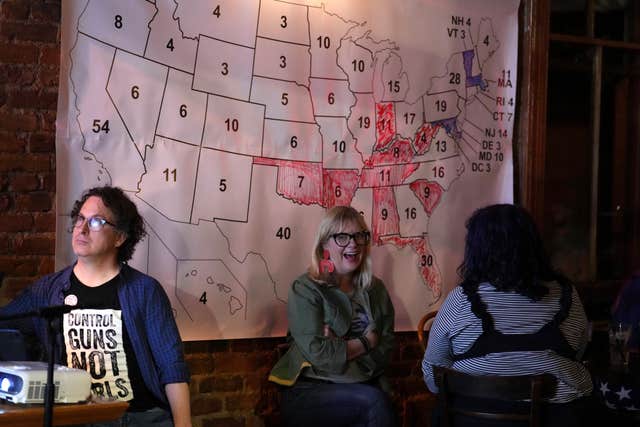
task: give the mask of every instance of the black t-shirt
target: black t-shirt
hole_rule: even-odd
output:
[[[65,343],[64,356],[68,366],[89,371],[92,378],[92,391],[98,395],[130,402],[128,411],[135,412],[144,411],[157,406],[166,406],[154,396],[145,385],[124,321],[117,290],[121,280],[120,274],[98,287],[89,287],[81,283],[72,272],[70,289],[65,292],[65,302],[76,299],[78,307],[86,307],[64,315],[62,328]]]

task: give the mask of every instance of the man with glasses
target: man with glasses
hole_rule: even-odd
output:
[[[126,262],[131,259],[137,244],[146,234],[143,220],[134,204],[120,188],[106,186],[89,189],[74,205],[71,213],[72,223],[72,247],[77,260],[73,265],[40,279],[0,311],[2,315],[33,311],[43,307],[65,304],[79,307],[64,315],[59,329],[57,363],[87,370],[92,377],[92,392],[96,395],[129,402],[129,409],[122,419],[107,425],[128,426],[190,426],[189,376],[183,354],[180,337],[166,293],[156,280],[128,266]],[[32,319],[27,326],[42,342],[46,342],[45,325],[42,319]]]

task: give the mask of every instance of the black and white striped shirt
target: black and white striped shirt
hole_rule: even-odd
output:
[[[492,353],[482,357],[466,359],[454,362],[451,357],[466,352],[483,332],[481,320],[471,310],[471,305],[461,287],[456,287],[451,291],[437,314],[430,332],[428,344],[422,364],[424,379],[431,392],[438,392],[433,377],[433,365],[449,367],[462,372],[478,375],[522,375],[548,373],[553,374],[558,380],[556,395],[550,400],[557,403],[570,401],[591,393],[592,387],[591,378],[586,368],[579,362],[560,356],[551,350]],[[487,282],[478,287],[478,293],[493,318],[496,329],[505,334],[526,334],[535,333],[553,318],[560,308],[561,287],[555,283],[548,284],[550,292],[540,300],[536,302],[516,292],[500,292]],[[577,293],[573,288],[571,306],[568,316],[560,325],[560,330],[571,347],[577,351],[577,359],[581,358],[587,343],[587,319]]]

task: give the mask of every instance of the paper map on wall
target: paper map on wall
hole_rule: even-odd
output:
[[[395,305],[397,330],[412,330],[423,313],[437,305],[457,281],[456,268],[462,257],[465,219],[479,206],[513,200],[512,140],[516,90],[518,1],[434,0],[377,1],[367,0],[198,0],[76,0],[63,2],[60,96],[57,121],[57,268],[73,262],[68,211],[85,188],[109,183],[129,192],[145,219],[149,234],[138,247],[131,265],[157,278],[167,291],[184,340],[270,336],[286,334],[286,298],[292,280],[307,269],[315,230],[326,208],[351,204],[363,214],[372,231],[374,273],[384,280]]]

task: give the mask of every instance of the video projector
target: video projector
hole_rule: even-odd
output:
[[[27,361],[15,362],[0,362],[0,399],[15,403],[44,403],[47,375],[47,364],[43,362],[31,362]],[[91,379],[88,372],[59,365],[54,365],[54,402],[59,403],[74,403],[84,401],[90,397]]]

